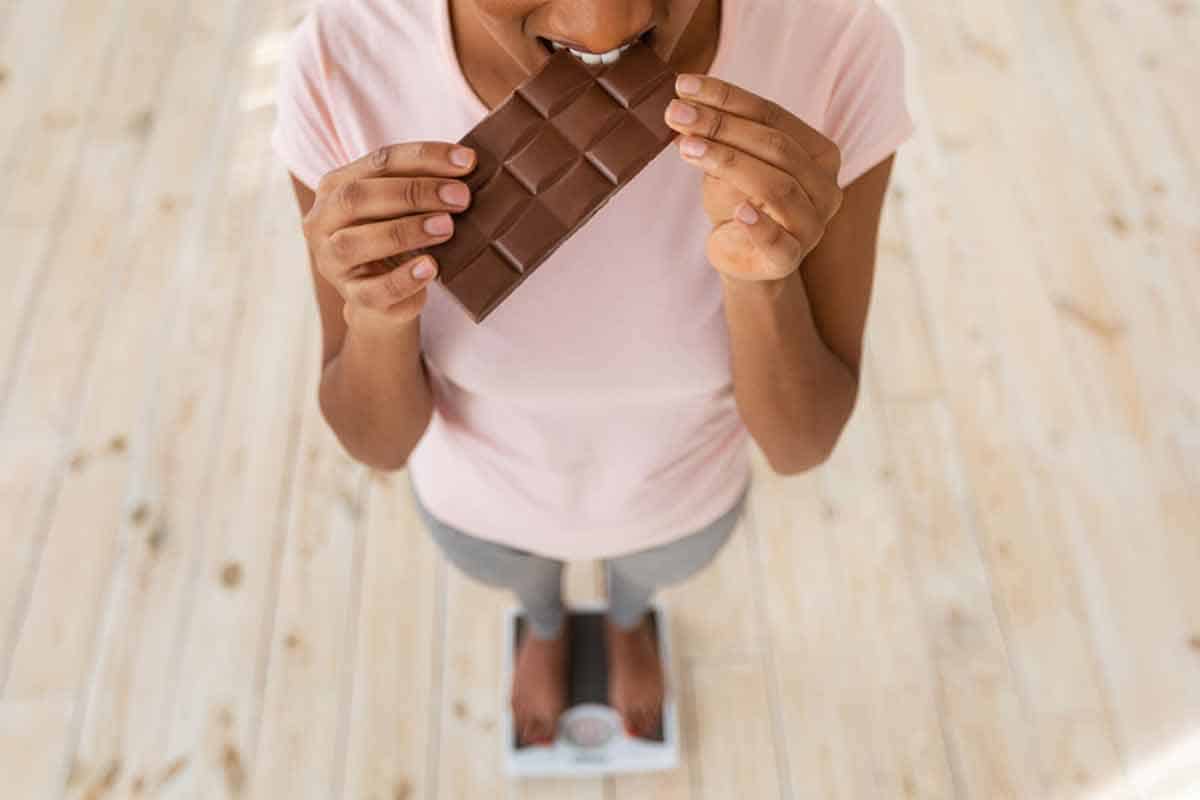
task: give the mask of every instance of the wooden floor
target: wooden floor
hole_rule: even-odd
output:
[[[802,477],[774,477],[756,450],[756,490],[738,534],[712,567],[662,597],[671,605],[686,757],[673,774],[590,781],[505,781],[497,747],[500,592],[468,582],[442,561],[421,530],[404,475],[373,473],[346,458],[317,411],[318,322],[291,194],[268,145],[275,74],[286,33],[304,11],[302,0],[0,0],[0,226],[5,262],[0,278],[0,792],[6,800],[149,798],[708,800],[776,798],[1200,798],[1200,103],[1200,4],[1194,0],[947,0],[892,0],[909,46],[912,106],[921,130],[899,158],[883,230],[862,401],[831,463]],[[599,596],[594,563],[570,567],[571,598]]]

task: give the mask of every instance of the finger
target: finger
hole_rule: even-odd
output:
[[[386,145],[370,152],[360,158],[324,175],[318,185],[316,193],[320,194],[345,182],[367,178],[417,176],[459,177],[471,172],[475,165],[474,149],[449,142],[433,141],[413,141]]]
[[[432,281],[437,273],[436,259],[426,254],[405,261],[395,268],[379,274],[366,277],[349,279],[343,287],[343,294],[350,305],[379,312],[387,312],[414,297]],[[433,268],[433,272],[424,277],[416,277],[415,270],[423,264]]]
[[[334,232],[326,241],[324,258],[346,274],[356,267],[383,259],[389,256],[412,251],[446,241],[452,235],[454,228],[453,218],[444,212],[424,215],[415,215],[343,228]]]
[[[742,227],[758,251],[763,254],[768,262],[777,268],[776,275],[786,275],[793,271],[816,245],[823,231],[813,231],[808,238],[797,238],[781,225],[767,215],[759,212],[748,199],[740,204],[735,212],[734,219],[722,224],[736,224]],[[807,248],[802,242],[811,242],[813,244]]]
[[[684,159],[699,166],[708,174],[732,184],[748,196],[758,201],[756,205],[797,236],[807,233],[812,220],[825,221],[805,186],[794,177],[771,165],[728,145],[691,137],[681,139],[679,150]],[[703,148],[698,155],[693,147]]]
[[[319,202],[326,206],[318,215],[325,230],[332,232],[356,222],[387,219],[422,212],[445,211],[461,211],[469,205],[471,194],[466,184],[462,181],[429,177],[386,177],[347,180],[338,184],[321,197]]]
[[[828,174],[796,141],[781,130],[708,106],[696,105],[675,99],[668,105],[666,120],[669,126],[681,133],[727,144],[759,159],[797,178],[806,189],[815,206],[823,213],[833,214],[834,196],[839,190],[834,176]]]
[[[780,130],[792,138],[829,172],[835,176],[840,168],[840,150],[835,143],[819,131],[776,103],[726,81],[708,75],[684,74],[677,77],[676,90],[680,96]]]

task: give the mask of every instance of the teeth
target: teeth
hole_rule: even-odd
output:
[[[607,65],[616,62],[624,52],[638,42],[633,41],[605,53],[597,54],[581,52],[555,41],[547,39],[555,51],[566,49],[586,64],[593,65],[603,64]]]
[[[599,54],[583,53],[570,48],[571,53],[579,58],[586,64],[592,65],[606,63],[604,59],[611,53]]]
[[[606,53],[580,53],[577,49],[566,48],[585,64],[611,64],[621,57],[619,56],[631,47],[627,43],[626,46],[611,50]]]

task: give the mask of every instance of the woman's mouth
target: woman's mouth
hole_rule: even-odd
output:
[[[655,28],[651,28],[631,41],[619,47],[604,53],[595,53],[579,50],[562,43],[540,36],[536,37],[546,50],[552,54],[559,49],[565,49],[588,65],[610,64],[616,62],[628,48],[639,42],[645,42],[649,44]]]

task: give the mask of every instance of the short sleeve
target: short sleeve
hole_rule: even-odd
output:
[[[282,59],[276,91],[276,119],[270,142],[277,155],[294,175],[314,190],[322,176],[345,162],[334,122],[328,88],[329,62],[320,34],[318,11],[313,9],[292,33]]]
[[[834,83],[826,116],[826,132],[838,145],[843,159],[838,184],[844,188],[892,154],[913,134],[914,127],[906,102],[905,57],[903,42],[893,19],[873,2],[865,2],[851,21],[844,42],[844,59]]]

